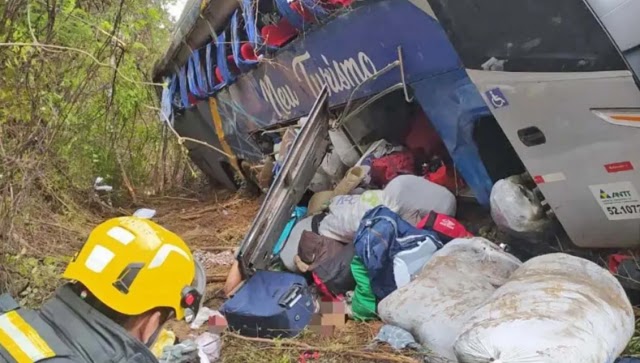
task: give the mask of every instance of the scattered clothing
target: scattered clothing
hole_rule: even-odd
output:
[[[423,348],[419,345],[416,341],[412,334],[406,330],[395,326],[386,324],[387,325],[383,325],[376,337],[374,339],[374,345],[379,342],[387,343],[393,348],[397,350],[401,350],[407,348],[419,350]]]
[[[367,269],[361,259],[356,256],[351,263],[351,271],[356,282],[356,287],[351,298],[351,310],[353,319],[357,321],[365,321],[377,319],[377,301],[372,289],[368,274]]]
[[[199,361],[199,357],[198,355],[199,351],[198,346],[193,340],[187,340],[175,345],[165,347],[162,354],[159,359],[158,359],[160,363],[189,363]]]
[[[220,358],[222,346],[222,341],[221,336],[208,332],[203,333],[195,339],[199,349],[200,363],[211,363],[216,362]]]
[[[165,347],[171,346],[176,344],[177,339],[175,335],[172,331],[166,329],[162,329],[158,336],[156,340],[150,349],[155,356],[159,358],[161,357]]]
[[[372,181],[375,185],[382,187],[386,186],[393,179],[400,175],[411,175],[415,173],[415,161],[412,153],[407,150],[397,152],[372,160],[370,173]]]
[[[316,273],[312,273],[312,277],[315,285],[318,290],[320,297],[322,301],[335,302],[342,301],[343,296],[332,293],[322,280],[318,276]]]

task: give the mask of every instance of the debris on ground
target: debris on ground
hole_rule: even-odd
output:
[[[200,250],[196,250],[193,254],[196,259],[206,268],[213,268],[217,266],[231,266],[235,260],[235,256],[233,252],[229,250],[218,253],[214,253],[207,251]]]
[[[195,330],[200,328],[204,323],[209,321],[211,317],[218,316],[222,316],[222,314],[216,310],[211,309],[203,305],[199,310],[196,316],[190,325],[190,328]]]
[[[195,341],[199,348],[200,356],[200,363],[212,363],[217,361],[220,357],[222,346],[222,339],[218,334],[214,334],[209,332],[204,332],[195,339]]]

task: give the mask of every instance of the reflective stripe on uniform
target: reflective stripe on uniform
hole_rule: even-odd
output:
[[[15,310],[0,316],[0,346],[6,350],[18,363],[23,363],[36,362],[40,360],[51,358],[55,356],[54,352],[33,327],[26,322]]]

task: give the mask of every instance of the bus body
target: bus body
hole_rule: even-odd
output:
[[[640,173],[640,93],[635,72],[640,64],[640,35],[636,18],[640,11],[640,1],[568,0],[558,1],[548,0],[526,1],[491,0],[487,1],[465,0],[457,1],[429,0],[434,13],[447,33],[474,83],[489,105],[495,117],[573,243],[583,248],[610,248],[637,247],[640,243]]]
[[[203,97],[190,94],[187,107],[173,107],[173,125],[180,134],[211,144],[215,149],[187,142],[192,159],[211,178],[233,188],[233,173],[252,179],[249,169],[262,164],[266,154],[260,144],[260,136],[307,116],[325,86],[327,107],[340,117],[354,104],[363,104],[396,90],[402,90],[405,101],[419,104],[444,143],[456,167],[479,204],[488,207],[492,184],[501,178],[527,171],[534,179],[549,206],[574,244],[586,248],[611,248],[636,247],[640,242],[640,179],[636,169],[640,163],[640,94],[633,70],[640,66],[640,53],[636,53],[638,43],[615,27],[625,3],[619,6],[579,0],[555,1],[462,0],[455,2],[440,0],[362,0],[309,28],[285,46],[267,54],[249,70],[225,80],[225,86]],[[233,10],[227,1],[211,1],[200,7],[200,17],[191,16],[194,29],[181,29],[178,35],[194,52],[189,56],[174,38],[169,54],[153,70],[156,81],[177,81],[176,73],[232,24],[215,11],[216,4]],[[262,208],[279,210],[278,215],[259,213],[259,218],[275,218],[268,222],[256,220],[239,252],[244,271],[266,268],[274,240],[257,242],[261,236],[282,229],[295,204],[290,201],[268,201]],[[295,173],[284,180],[308,180],[318,166],[317,162],[285,168]],[[479,127],[498,120],[496,125],[479,138]],[[240,7],[230,12],[236,16],[246,10]],[[212,31],[207,39],[203,28]]]

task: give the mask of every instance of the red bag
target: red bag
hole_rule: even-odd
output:
[[[371,164],[371,176],[373,183],[382,187],[386,186],[391,180],[400,175],[413,175],[415,170],[414,158],[412,153],[408,150],[406,151],[395,152],[377,159],[374,159]]]
[[[321,296],[321,300],[323,301],[336,302],[343,301],[343,295],[335,295],[331,293],[325,284],[318,276],[315,272],[311,274],[317,289]]]
[[[428,230],[432,230],[437,233],[443,243],[445,243],[457,238],[469,238],[473,236],[461,223],[454,218],[449,216],[432,211],[418,223],[417,228]]]
[[[432,182],[445,187],[455,194],[456,194],[458,190],[462,189],[464,185],[464,181],[460,178],[456,176],[452,167],[448,166],[440,159],[435,159],[424,168],[424,178]]]

